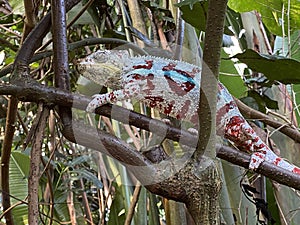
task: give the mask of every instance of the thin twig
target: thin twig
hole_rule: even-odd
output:
[[[67,26],[67,29],[71,27],[80,17],[86,10],[94,1],[95,0],[89,0],[84,6],[81,10],[70,22]],[[37,48],[37,52],[38,52],[45,49],[53,40],[54,39],[50,39],[38,49]]]
[[[5,211],[11,207],[10,203],[10,199],[9,192],[10,194],[9,177],[9,165],[12,147],[12,143],[14,138],[15,126],[17,111],[18,99],[12,96],[9,100],[8,105],[5,132],[1,156],[1,184],[2,194],[3,210]],[[11,211],[8,211],[5,215],[6,224],[9,225],[14,225],[12,216]]]
[[[258,111],[251,108],[243,103],[239,100],[235,98],[235,102],[236,102],[239,109],[244,116],[251,119],[254,119],[262,121],[266,124],[276,129],[280,127],[280,131],[291,138],[295,141],[300,143],[300,132],[296,129],[290,126],[288,126],[278,121],[273,120],[271,117],[264,114]]]
[[[128,211],[124,224],[125,225],[130,225],[134,214],[135,208],[137,204],[139,197],[142,186],[139,183],[136,187],[135,185],[134,193],[133,194],[131,203],[129,208]]]

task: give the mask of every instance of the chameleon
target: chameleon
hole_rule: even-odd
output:
[[[107,103],[115,103],[121,100],[133,99],[144,102],[147,106],[158,109],[161,113],[172,116],[178,119],[187,120],[197,125],[198,119],[197,111],[200,91],[201,71],[201,67],[186,62],[152,56],[138,56],[130,57],[128,50],[99,50],[80,60],[77,66],[77,69],[81,75],[101,85],[111,88],[113,91],[103,94],[95,94],[85,110],[93,113],[95,109]],[[256,170],[263,161],[269,162],[294,173],[300,174],[300,168],[287,162],[275,154],[270,148],[255,132],[240,112],[233,98],[222,83],[218,81],[217,107],[216,116],[217,134],[222,135],[236,146],[240,150],[252,155],[250,157],[249,169]]]

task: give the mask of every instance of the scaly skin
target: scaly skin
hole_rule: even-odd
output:
[[[164,114],[172,116],[178,119],[188,120],[195,124],[199,122],[197,112],[200,89],[201,68],[191,64],[184,62],[150,56],[130,57],[127,51],[121,50],[104,51],[98,51],[90,55],[79,63],[78,68],[79,72],[85,77],[101,85],[114,89],[114,91],[104,94],[98,94],[94,95],[92,100],[87,107],[87,112],[93,112],[98,107],[107,103],[114,103],[121,100],[131,99],[135,99],[143,102],[150,107],[155,108]],[[300,174],[300,168],[290,164],[279,157],[268,147],[254,131],[240,113],[232,97],[223,85],[220,82],[218,86],[217,117],[217,127],[218,135],[223,136],[233,143],[240,150],[251,154],[250,169],[257,169],[262,161],[267,161],[292,172]]]

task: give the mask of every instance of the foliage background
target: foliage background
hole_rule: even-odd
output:
[[[43,140],[41,174],[39,184],[39,219],[45,223],[59,224],[65,222],[83,224],[192,224],[183,204],[171,201],[150,193],[143,187],[133,185],[137,182],[125,168],[115,160],[107,156],[70,142],[62,137],[60,123],[55,111],[51,110],[48,121],[48,126]],[[299,1],[245,1],[229,0],[226,18],[226,33],[234,36],[234,46],[224,49],[221,62],[220,79],[235,97],[240,98],[253,108],[266,112],[266,108],[284,117],[283,122],[290,123],[298,128],[299,77],[296,69],[291,73],[291,61],[287,61],[286,67],[282,66],[279,56],[299,60]],[[146,42],[146,50],[153,54],[158,47],[168,50],[175,50],[179,19],[174,2],[154,1],[140,1],[139,8],[131,7],[136,3],[117,1],[94,1],[89,8],[68,30],[68,42],[72,43],[91,37],[101,37],[116,38],[138,42],[143,48]],[[296,191],[254,174],[244,176],[245,170],[221,160],[219,165],[223,180],[223,186],[220,200],[222,224],[256,224],[256,205],[252,203],[242,191],[240,184],[241,180],[255,186],[260,193],[259,198],[266,199],[273,217],[279,224],[299,224],[299,197]],[[34,103],[20,103],[18,109],[18,119],[11,153],[9,181],[11,189],[12,214],[15,224],[28,224],[28,182],[31,148],[30,135],[33,131],[38,108]],[[13,62],[19,49],[24,31],[24,4],[19,1],[4,2],[1,6],[0,35],[0,55],[3,67]],[[197,55],[199,50],[198,39],[202,45],[205,22],[206,2],[184,1],[177,5],[182,13],[182,17],[186,22],[183,34],[185,38],[183,45],[187,50],[182,52],[182,58],[187,62],[197,63],[192,55]],[[73,110],[74,119],[83,120],[96,127],[100,127],[118,136],[139,150],[147,147],[147,143],[151,141],[151,134],[100,116],[93,117],[79,110]],[[98,45],[75,49],[69,51],[70,73],[72,91],[90,95],[98,92],[102,87],[80,77],[74,65],[77,59],[103,46]],[[30,64],[31,76],[39,82],[47,86],[53,86],[53,67],[50,56]],[[285,136],[269,130],[270,136],[281,150],[281,155],[299,165],[299,145]],[[257,56],[253,61],[249,61],[249,51],[239,58],[240,62],[245,62],[248,67],[228,58],[246,49],[253,49],[264,54],[274,54],[265,61],[262,56]],[[1,137],[3,140],[6,118],[7,96],[1,96]],[[38,22],[49,9],[49,1],[38,3],[36,18]],[[68,23],[78,14],[86,2],[84,1],[68,13]],[[293,83],[286,86],[272,85],[274,80],[279,80],[284,83],[290,83],[289,73],[293,79]],[[171,151],[181,152],[181,146],[165,143]],[[134,37],[141,35],[132,28],[137,29],[148,36],[139,41]],[[277,67],[278,73],[270,72],[270,59]],[[128,105],[141,113],[145,110],[138,105]],[[10,74],[1,76],[2,82],[9,82]],[[133,208],[135,212],[132,221],[128,216],[128,211]],[[51,50],[51,45],[44,45],[40,50]],[[132,18],[139,15],[145,20],[136,21]],[[46,43],[52,38],[48,36],[42,43]],[[268,79],[264,79],[259,72],[263,72]],[[258,63],[259,71],[252,70]],[[158,51],[158,54],[167,54],[167,51]],[[132,204],[132,199],[136,199],[138,204]],[[4,211],[0,217],[4,223]],[[132,20],[128,19],[125,15],[129,15]],[[261,128],[265,125],[258,123]]]

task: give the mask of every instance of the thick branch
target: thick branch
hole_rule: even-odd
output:
[[[69,91],[70,89],[69,67],[68,60],[67,42],[66,19],[66,10],[64,0],[51,0],[52,12],[52,24],[57,24],[52,28],[53,40],[53,53],[54,51],[53,57],[54,67],[55,83],[55,87],[65,90]],[[72,113],[70,108],[62,106],[59,106],[58,110],[60,118],[62,122],[63,128],[62,132],[65,137],[73,138],[74,135],[72,131]]]
[[[36,23],[37,9],[39,8],[40,2],[41,1],[27,0],[29,1],[24,1],[25,16],[23,32],[23,40],[20,42],[23,42],[24,38],[26,38],[31,31],[34,27]]]
[[[194,219],[196,224],[219,224],[219,203],[218,198],[221,190],[220,175],[217,167],[212,161],[216,156],[215,145],[216,147],[216,111],[218,87],[218,80],[223,30],[226,12],[227,0],[208,0],[208,12],[207,17],[203,55],[200,90],[199,96],[198,111],[199,128],[197,148],[193,155],[193,159],[202,161],[205,157],[203,156],[209,157],[212,162],[208,176],[206,171],[199,172],[199,177],[205,180],[208,179],[207,184],[202,188],[205,188],[205,192],[197,197],[199,204],[196,204],[192,201],[187,203],[188,210]]]
[[[215,156],[215,147],[216,125],[216,107],[217,103],[218,81],[221,49],[225,18],[226,12],[227,0],[210,0],[208,3],[208,13],[205,34],[201,78],[201,88],[199,101],[198,116],[201,121],[199,124],[198,146],[194,156],[197,158],[204,154],[207,156],[214,158]]]
[[[66,22],[66,18],[65,5],[63,0],[52,0],[51,3],[52,11],[51,9],[52,15],[52,24],[55,24],[52,29],[53,39],[53,53],[54,51],[53,58],[54,69],[55,81],[55,87],[66,90],[70,90],[69,67],[68,62],[67,41]]]

